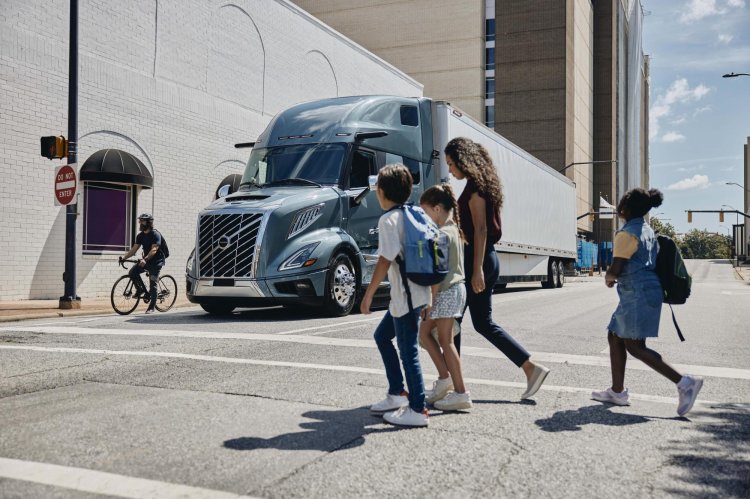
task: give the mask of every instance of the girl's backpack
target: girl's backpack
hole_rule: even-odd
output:
[[[691,289],[692,279],[687,270],[679,250],[675,242],[667,236],[663,235],[657,235],[658,251],[655,266],[655,271],[661,283],[663,291],[663,302],[669,304],[674,324],[681,342],[685,340],[677,323],[671,304],[684,304],[691,293]]]

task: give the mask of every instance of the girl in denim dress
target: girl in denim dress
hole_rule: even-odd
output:
[[[679,396],[678,415],[683,416],[690,411],[703,384],[703,379],[688,375],[683,376],[661,358],[660,354],[646,347],[646,338],[658,336],[663,292],[655,267],[658,245],[654,231],[644,219],[649,210],[662,204],[663,194],[657,189],[645,190],[639,187],[626,193],[620,201],[617,208],[618,214],[626,223],[616,235],[613,250],[613,263],[605,277],[605,284],[610,288],[617,284],[619,303],[608,326],[608,333],[612,378],[612,386],[606,390],[592,392],[593,400],[621,405],[629,405],[629,392],[624,387],[624,380],[627,352],[676,384]]]

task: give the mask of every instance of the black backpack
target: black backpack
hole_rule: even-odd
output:
[[[155,232],[159,233],[161,237],[161,241],[160,250],[162,253],[165,259],[169,257],[171,255],[170,254],[167,242],[162,233],[159,232],[154,229]]]
[[[667,236],[663,235],[657,235],[658,250],[655,267],[655,271],[661,283],[663,290],[663,302],[669,304],[671,309],[671,304],[684,304],[691,293],[691,289],[692,279],[687,270],[679,250],[675,242]],[[685,340],[676,321],[673,310],[672,315],[674,323],[681,341]]]

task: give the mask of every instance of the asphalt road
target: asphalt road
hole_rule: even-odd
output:
[[[333,319],[314,317],[289,308],[240,311],[227,318],[213,318],[194,308],[153,315],[79,317],[6,324],[0,330],[0,497],[339,497],[577,497],[750,496],[750,285],[735,278],[731,265],[722,261],[692,261],[693,295],[686,305],[674,308],[687,341],[679,343],[667,308],[663,311],[660,337],[649,344],[680,369],[706,378],[699,402],[687,418],[676,417],[676,387],[634,359],[629,359],[626,383],[632,395],[630,407],[611,407],[590,400],[590,392],[610,385],[605,327],[617,301],[616,294],[599,279],[570,283],[558,291],[514,284],[494,297],[494,317],[552,371],[545,385],[532,402],[518,400],[526,385],[521,372],[465,323],[462,344],[464,371],[476,407],[469,413],[431,412],[429,429],[398,429],[369,414],[368,405],[383,398],[387,385],[371,332],[384,312]],[[436,373],[424,351],[423,366],[428,385]]]

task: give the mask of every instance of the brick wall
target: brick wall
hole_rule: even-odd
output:
[[[297,102],[326,97],[363,94],[423,95],[421,85],[284,0],[220,2],[213,0],[80,0],[79,155],[79,164],[100,148],[120,148],[138,157],[154,174],[154,189],[141,191],[137,199],[138,211],[153,211],[157,226],[169,241],[171,255],[166,268],[182,284],[183,267],[193,244],[197,212],[211,201],[217,184],[227,173],[241,172],[249,152],[233,148],[233,143],[254,140],[275,113]],[[53,204],[53,171],[61,163],[39,157],[39,136],[67,134],[68,4],[66,0],[9,0],[0,13],[0,210],[5,230],[0,242],[0,300],[59,297],[63,290],[65,210]],[[116,276],[123,272],[116,265],[117,255],[81,255],[83,217],[78,217],[78,293],[83,297],[107,295]]]

